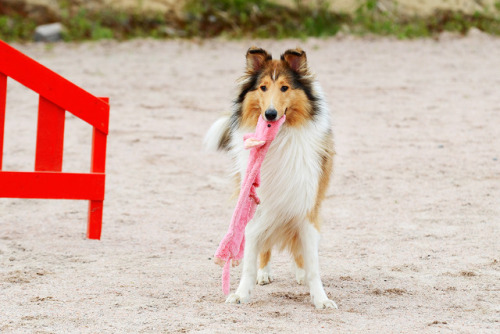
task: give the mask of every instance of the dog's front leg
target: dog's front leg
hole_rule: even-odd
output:
[[[312,301],[316,308],[320,309],[327,308],[337,308],[337,305],[332,300],[328,299],[323,287],[320,276],[319,269],[318,247],[319,245],[319,233],[314,226],[310,222],[306,222],[300,237],[302,243],[304,262],[304,266],[306,273],[306,279],[310,289],[310,294]]]
[[[243,262],[242,276],[238,287],[235,293],[231,295],[227,298],[226,303],[247,303],[250,299],[250,295],[255,285],[257,273],[257,265],[258,249],[257,240],[258,240],[253,228],[256,222],[250,222],[247,226],[245,232],[245,246]]]

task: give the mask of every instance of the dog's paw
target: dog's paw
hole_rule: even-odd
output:
[[[234,304],[247,303],[249,300],[249,295],[245,296],[241,296],[237,293],[232,293],[234,294],[229,295],[225,302],[230,304]]]
[[[260,269],[259,268],[257,275],[257,284],[261,285],[265,285],[271,283],[273,279],[272,275],[271,274],[268,270]]]
[[[305,270],[301,268],[296,267],[295,270],[295,274],[296,280],[299,285],[301,285],[305,284],[306,274]]]
[[[335,302],[327,298],[323,299],[314,300],[314,304],[317,310],[318,309],[338,309],[338,307]]]

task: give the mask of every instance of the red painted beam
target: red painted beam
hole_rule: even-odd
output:
[[[95,128],[93,130],[91,166],[91,172],[105,173],[106,142],[106,135]],[[102,227],[103,207],[103,200],[91,200],[89,203],[88,215],[87,236],[90,239],[100,239]]]
[[[0,72],[17,81],[46,98],[63,109],[68,111],[106,134],[108,133],[109,111],[109,105],[102,100],[94,96],[42,65],[13,48],[3,41],[0,41]]]
[[[7,76],[2,73],[0,73],[0,171],[2,170],[3,152],[4,133],[5,117],[6,100],[7,80]]]
[[[40,95],[39,102],[36,148],[35,171],[62,171],[64,139],[65,111]]]
[[[105,175],[101,173],[93,173],[89,174],[77,173],[43,172],[20,172],[0,171],[0,197],[13,198],[63,199],[82,200],[104,200],[105,179]]]
[[[91,173],[105,173],[105,167],[107,143],[107,135],[95,128],[93,130],[91,164]],[[90,239],[100,239],[102,227],[103,205],[103,200],[91,200],[89,203],[88,217],[87,236]],[[101,98],[107,103],[109,103],[109,98]]]

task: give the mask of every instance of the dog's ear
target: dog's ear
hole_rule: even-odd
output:
[[[290,49],[284,52],[281,56],[281,60],[285,62],[293,71],[301,75],[306,75],[308,72],[306,52],[299,48],[295,49]]]
[[[252,47],[248,49],[246,56],[246,60],[247,70],[250,72],[255,72],[260,70],[266,62],[271,60],[272,58],[271,54],[268,54],[268,52],[260,48],[254,47]]]

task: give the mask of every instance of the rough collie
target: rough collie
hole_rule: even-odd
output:
[[[269,121],[278,120],[286,113],[286,120],[269,149],[261,168],[261,183],[257,191],[261,200],[254,217],[248,224],[245,231],[246,244],[244,253],[242,277],[236,292],[227,298],[226,303],[248,302],[255,284],[269,284],[272,280],[270,261],[272,248],[289,250],[292,256],[296,280],[300,284],[308,283],[312,302],[316,308],[337,308],[336,304],[326,296],[320,277],[318,255],[320,223],[320,208],[328,186],[332,169],[334,152],[333,139],[328,107],[325,102],[321,88],[309,70],[305,52],[299,48],[285,51],[278,60],[273,60],[271,54],[260,48],[252,47],[246,53],[246,72],[240,81],[239,93],[236,99],[232,115],[221,118],[212,125],[205,138],[205,145],[210,148],[229,152],[235,163],[235,186],[238,191],[242,177],[246,171],[249,151],[244,149],[243,135],[254,130],[260,115]]]

